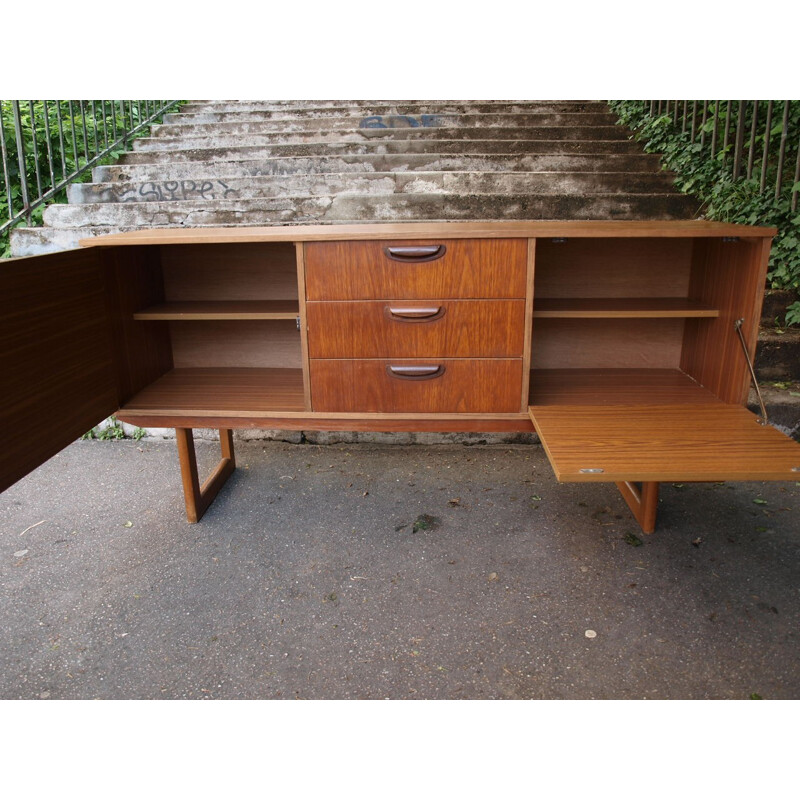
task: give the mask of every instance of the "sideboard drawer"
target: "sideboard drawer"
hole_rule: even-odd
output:
[[[525,300],[439,300],[419,301],[390,301],[310,302],[306,304],[309,356],[315,358],[445,357],[461,358],[478,357],[494,358],[523,356]]]
[[[514,413],[519,411],[522,380],[522,359],[422,359],[378,359],[344,360],[310,359],[310,376],[314,411],[329,412]]]
[[[525,239],[465,239],[461,240],[442,240],[327,242],[305,244],[306,295],[308,300],[412,299],[425,298],[525,298],[526,292],[527,243]]]

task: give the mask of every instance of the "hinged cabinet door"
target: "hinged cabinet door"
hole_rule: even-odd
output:
[[[611,481],[736,481],[797,480],[800,476],[800,445],[770,426],[759,425],[756,416],[741,406],[714,402],[703,404],[643,405],[543,405],[530,407],[530,415],[559,481],[566,482]]]
[[[2,384],[0,400],[0,492],[11,485],[118,409],[119,393],[111,309],[113,275],[97,250],[76,250],[0,263],[0,373]]]

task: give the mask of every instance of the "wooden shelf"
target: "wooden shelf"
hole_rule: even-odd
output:
[[[165,415],[196,414],[240,411],[257,414],[281,411],[305,411],[302,369],[270,368],[184,368],[171,370],[132,398],[121,410],[126,414],[143,414],[157,410]]]
[[[537,318],[689,318],[711,318],[719,316],[719,310],[698,302],[683,298],[657,297],[655,298],[547,298],[535,299],[533,316]]]
[[[678,369],[540,369],[531,371],[529,404],[533,406],[617,405],[634,404],[698,404],[719,403],[719,398]]]
[[[150,321],[161,320],[183,321],[192,320],[294,320],[299,314],[299,303],[295,300],[274,300],[270,301],[192,301],[172,302],[151,306],[135,313],[133,319]]]

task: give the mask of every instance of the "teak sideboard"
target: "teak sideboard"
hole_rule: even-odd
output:
[[[197,521],[234,468],[233,428],[382,431],[537,431],[559,481],[615,482],[645,532],[654,530],[660,481],[799,480],[800,446],[745,409],[773,229],[704,222],[608,222],[598,221],[395,224],[150,230],[86,240],[84,249],[10,261],[0,268],[3,449],[1,491],[111,414],[137,426],[176,427],[188,521]],[[219,428],[222,457],[212,476],[200,486],[191,429]]]

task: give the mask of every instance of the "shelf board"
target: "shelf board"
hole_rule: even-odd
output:
[[[618,405],[635,404],[704,404],[721,402],[716,396],[678,369],[540,369],[531,371],[529,402],[533,406]]]
[[[534,301],[534,318],[686,318],[690,317],[711,318],[719,316],[719,310],[698,302],[682,298],[656,297],[658,298],[541,298]]]
[[[185,321],[190,320],[294,320],[299,314],[299,303],[295,300],[266,300],[262,301],[192,301],[172,302],[151,306],[135,313],[133,319],[150,321],[159,320]]]
[[[178,415],[190,413],[197,414],[241,411],[246,412],[304,411],[305,407],[302,370],[281,368],[183,368],[171,370],[132,398],[121,410],[127,414],[143,414],[157,410],[162,413]]]

